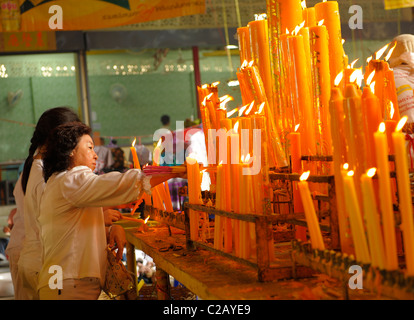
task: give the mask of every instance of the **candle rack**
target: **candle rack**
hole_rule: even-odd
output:
[[[290,242],[283,246],[275,245],[279,250],[275,253],[276,259],[270,259],[269,250],[273,250],[276,248],[271,248],[269,240],[273,238],[272,231],[272,223],[286,222],[295,217],[288,215],[268,215],[246,214],[237,214],[233,212],[221,211],[209,206],[185,203],[184,206],[186,233],[186,246],[188,250],[194,250],[197,248],[205,249],[216,254],[238,262],[250,267],[255,268],[258,272],[258,281],[263,282],[292,278],[293,274],[292,264],[290,254]],[[241,221],[255,223],[256,245],[256,258],[244,259],[237,256],[235,254],[226,252],[222,250],[215,249],[211,242],[203,242],[196,240],[191,240],[190,235],[190,227],[189,210],[205,213]],[[314,271],[309,268],[301,266],[296,266],[295,272],[296,276],[303,277],[309,277]]]
[[[327,219],[329,220],[329,224],[320,223],[320,228],[322,232],[330,234],[329,239],[325,237],[324,242],[332,249],[340,249],[339,226],[337,211],[337,206],[334,175],[310,175],[307,180],[310,183],[326,185],[326,194],[313,194],[312,199],[317,201],[318,205],[315,209],[319,221]],[[288,194],[288,198],[281,201],[275,200],[273,203],[275,207],[281,203],[288,203],[289,207],[290,219],[286,222],[293,225],[307,227],[307,223],[303,212],[294,212],[293,197],[293,182],[300,181],[300,174],[292,173],[290,167],[288,172],[276,172],[275,170],[271,170],[269,174],[269,178],[271,181],[288,182],[286,192]],[[332,156],[309,156],[305,155],[301,157],[301,161],[314,162],[332,162]]]
[[[312,249],[309,243],[304,243],[298,240],[292,240],[292,247],[293,277],[296,277],[296,264],[309,267],[314,270],[339,280],[343,283],[343,288],[344,298],[348,300],[350,287],[349,285],[350,279],[355,273],[354,269],[349,270],[351,266],[360,266],[362,273],[362,280],[361,282],[362,288],[380,296],[393,299],[410,300],[414,299],[414,277],[407,277],[399,270],[391,271],[379,269],[368,264],[364,264],[357,261],[351,256],[332,250],[322,250]],[[352,284],[356,282],[351,280]]]

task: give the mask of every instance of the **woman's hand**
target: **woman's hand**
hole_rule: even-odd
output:
[[[122,214],[117,210],[106,208],[105,207],[103,212],[104,214],[104,218],[105,226],[110,226],[115,222],[121,219],[122,218]]]
[[[126,245],[126,238],[124,229],[121,226],[117,225],[113,225],[111,228],[109,235],[109,239],[108,244],[112,251],[117,249],[116,259],[117,258],[118,260],[122,259],[123,253],[123,251]]]

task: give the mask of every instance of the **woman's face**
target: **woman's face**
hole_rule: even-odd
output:
[[[75,167],[80,165],[89,167],[93,171],[96,166],[96,161],[98,157],[94,150],[94,146],[92,138],[88,135],[83,135],[80,139],[77,145],[73,151],[72,160],[72,164],[71,168]]]

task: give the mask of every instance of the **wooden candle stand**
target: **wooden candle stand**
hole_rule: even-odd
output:
[[[414,277],[407,277],[399,270],[391,271],[378,269],[368,264],[364,264],[355,260],[353,256],[349,256],[333,250],[322,250],[312,249],[308,243],[303,243],[294,239],[292,242],[292,257],[293,265],[307,266],[314,270],[327,275],[338,280],[343,281],[344,299],[348,299],[348,290],[350,290],[350,282],[354,282],[351,278],[357,272],[356,269],[350,269],[353,265],[361,268],[362,275],[361,287],[380,296],[395,299],[410,300],[414,299]],[[294,268],[294,277],[295,275],[295,266]]]

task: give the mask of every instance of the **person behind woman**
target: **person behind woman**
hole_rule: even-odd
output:
[[[24,164],[23,171],[19,178],[14,190],[17,210],[13,220],[14,225],[11,231],[10,241],[7,249],[16,300],[37,299],[37,275],[41,266],[41,257],[42,253],[39,238],[39,229],[37,221],[37,203],[43,187],[44,181],[42,174],[42,162],[41,158],[44,151],[44,147],[48,134],[57,126],[67,122],[80,121],[76,113],[71,109],[67,107],[57,107],[45,111],[39,119],[32,137],[28,156]]]
[[[102,206],[115,206],[135,201],[144,191],[149,193],[152,187],[178,175],[174,174],[147,176],[139,169],[130,169],[124,173],[112,172],[101,175],[93,174],[97,159],[89,127],[80,123],[73,123],[60,126],[54,130],[49,139],[44,160],[44,178],[47,183],[41,200],[39,220],[41,227],[44,250],[44,263],[39,276],[39,293],[40,299],[67,299],[97,299],[104,284],[107,260],[106,255],[107,241],[112,249],[117,250],[117,259],[121,258],[126,241],[122,236],[114,237],[114,229],[123,227],[114,225],[111,230],[105,230],[103,221]],[[61,271],[62,288],[55,288],[49,285],[53,280],[54,273],[49,273],[51,266],[58,266]]]

